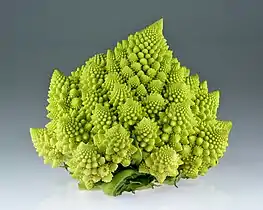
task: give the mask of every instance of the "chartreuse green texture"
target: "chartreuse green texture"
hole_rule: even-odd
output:
[[[74,179],[78,181],[80,190],[102,189],[106,194],[114,196],[121,195],[123,191],[131,192],[165,183],[170,184],[178,182],[179,178],[196,178],[207,173],[210,168],[216,166],[225,153],[228,146],[228,139],[232,126],[232,121],[224,121],[217,118],[217,110],[219,106],[220,92],[216,90],[209,93],[207,81],[200,81],[197,74],[191,75],[189,69],[181,64],[170,49],[163,34],[163,18],[141,30],[128,36],[128,40],[119,41],[114,49],[110,49],[106,52],[97,54],[90,58],[68,76],[64,75],[60,70],[55,69],[52,75],[48,95],[47,117],[51,120],[44,128],[31,128],[30,132],[33,144],[39,156],[43,157],[45,163],[51,164],[52,167],[65,167]]]

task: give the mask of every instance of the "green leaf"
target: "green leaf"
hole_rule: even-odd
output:
[[[153,180],[154,182],[154,177],[148,174],[143,174],[133,169],[126,169],[122,171],[121,171],[115,175],[114,175],[113,179],[110,183],[106,183],[102,185],[102,188],[105,194],[113,196],[117,196],[122,194],[124,192],[133,192],[133,193],[137,190],[147,189],[148,188],[152,188],[154,185]]]

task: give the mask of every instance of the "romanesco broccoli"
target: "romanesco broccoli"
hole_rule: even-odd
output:
[[[105,53],[99,53],[90,58],[67,77],[59,70],[55,68],[51,79],[48,94],[47,116],[50,120],[44,128],[31,128],[30,132],[33,144],[38,154],[43,157],[45,163],[49,163],[53,167],[65,167],[74,179],[78,180],[80,189],[102,188],[106,194],[116,196],[125,191],[131,192],[164,183],[172,184],[178,182],[180,178],[196,178],[207,173],[210,168],[216,166],[226,151],[228,144],[228,139],[232,126],[232,121],[223,121],[217,118],[217,110],[219,106],[220,91],[209,92],[207,81],[200,81],[197,74],[191,75],[189,69],[181,64],[170,49],[163,34],[163,18],[137,32],[128,36],[128,40],[119,41],[114,49],[110,49]]]

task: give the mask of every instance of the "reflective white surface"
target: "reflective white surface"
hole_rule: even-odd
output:
[[[67,186],[59,188],[51,195],[38,204],[37,210],[54,210],[61,209],[68,210],[76,208],[79,209],[100,209],[102,208],[119,210],[128,209],[134,209],[141,210],[150,209],[154,210],[187,209],[227,209],[231,206],[233,207],[234,198],[226,192],[218,190],[212,185],[207,185],[203,182],[195,182],[191,181],[189,182],[185,182],[180,186],[180,190],[173,187],[162,187],[152,191],[150,190],[138,192],[134,195],[130,194],[126,194],[120,197],[113,198],[105,196],[100,192],[79,192],[75,187],[73,183],[68,183]]]
[[[220,172],[219,167],[213,170],[205,177],[201,177],[195,180],[183,180],[178,184],[179,188],[171,186],[164,186],[156,188],[152,190],[137,191],[135,195],[129,193],[125,193],[121,196],[117,197],[110,197],[105,195],[100,191],[82,191],[78,190],[76,182],[72,179],[61,169],[50,170],[45,166],[43,171],[39,171],[31,177],[27,176],[15,181],[17,188],[12,187],[9,192],[1,195],[3,204],[1,210],[74,210],[96,210],[100,209],[129,210],[171,210],[175,209],[186,210],[245,210],[249,209],[254,210],[262,210],[260,203],[260,197],[263,198],[262,181],[258,182],[247,172],[241,173],[242,169],[233,167],[224,167],[224,173]],[[6,200],[5,196],[10,196]],[[35,170],[40,169],[36,166]],[[39,175],[39,179],[35,178]]]

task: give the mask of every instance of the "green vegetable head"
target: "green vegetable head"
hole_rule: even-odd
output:
[[[117,43],[114,49],[110,49],[103,53],[96,54],[67,76],[57,69],[53,72],[48,93],[47,117],[51,120],[44,128],[31,128],[30,132],[32,140],[38,154],[44,158],[45,163],[49,163],[54,167],[64,166],[74,178],[78,180],[81,188],[90,189],[101,186],[107,194],[118,195],[125,191],[130,191],[152,185],[151,183],[163,183],[178,180],[178,176],[185,178],[195,178],[201,175],[205,175],[210,168],[217,165],[227,149],[228,143],[228,138],[232,125],[232,121],[223,121],[217,118],[217,110],[219,106],[220,94],[218,90],[209,93],[207,81],[200,81],[197,74],[191,75],[189,69],[180,63],[168,45],[163,33],[163,19],[161,19],[133,34],[129,35],[127,40],[123,40]]]

